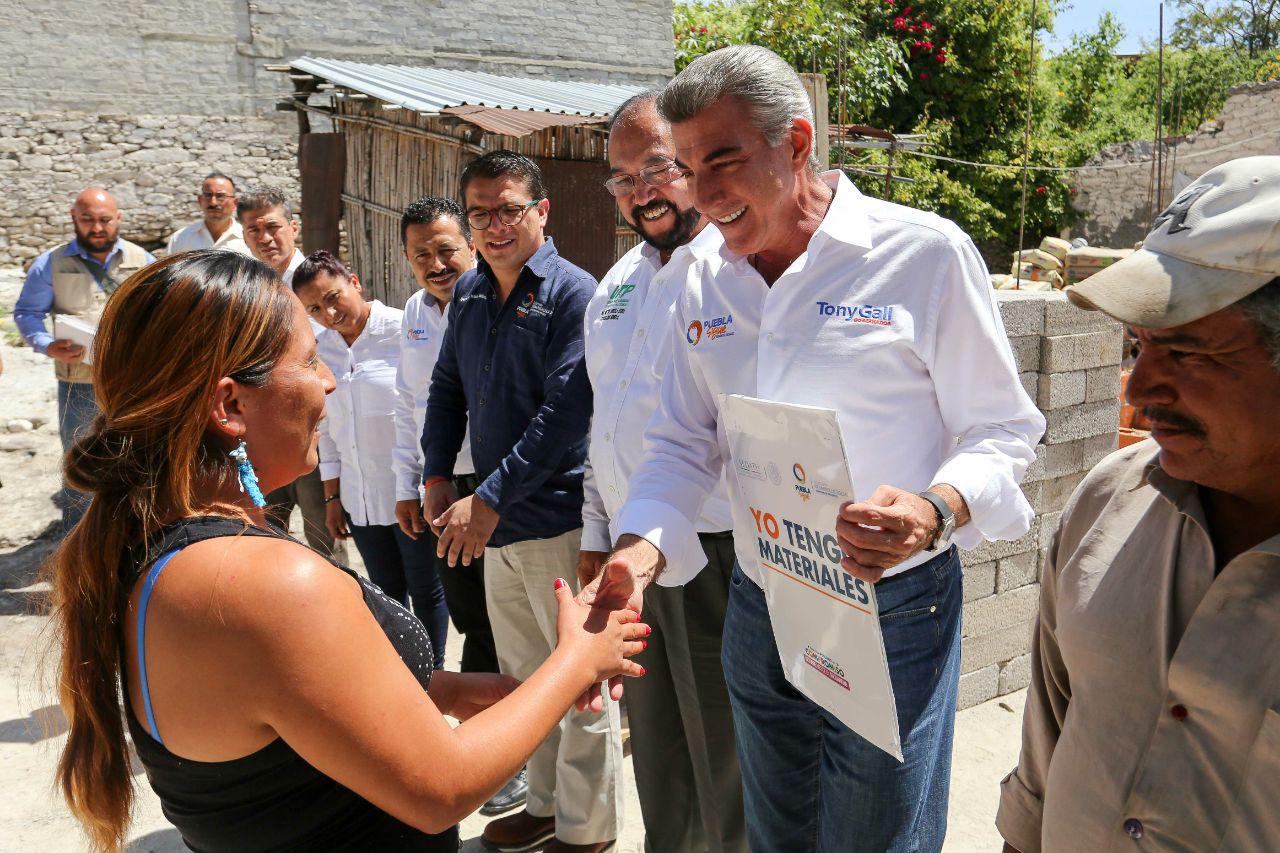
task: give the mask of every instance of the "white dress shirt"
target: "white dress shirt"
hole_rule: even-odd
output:
[[[400,357],[400,342],[403,312],[374,300],[370,306],[370,315],[362,332],[350,347],[339,332],[325,328],[317,337],[319,355],[335,376],[336,388],[326,399],[326,417],[321,421],[320,470],[323,481],[338,478],[342,504],[355,525],[395,525],[396,478],[388,464],[395,446],[396,372]]]
[[[448,321],[448,314],[425,289],[419,289],[406,301],[403,318],[403,328],[400,340],[401,355],[396,377],[398,397],[395,413],[396,443],[392,456],[392,464],[396,478],[396,500],[420,500],[418,488],[423,475],[423,454],[421,442],[432,376]],[[470,453],[469,434],[464,440],[453,471],[458,475],[475,473]]]
[[[821,176],[835,192],[830,208],[803,253],[770,288],[746,259],[726,249],[695,259],[677,304],[673,354],[657,412],[646,431],[646,458],[629,482],[629,500],[621,512],[617,532],[641,535],[662,550],[685,543],[703,495],[713,487],[730,450],[717,412],[720,394],[740,394],[837,410],[857,500],[865,500],[882,483],[917,492],[946,482],[966,499],[972,518],[952,539],[962,548],[972,548],[984,539],[1014,539],[1028,531],[1034,513],[1018,487],[1045,427],[1044,418],[1023,390],[982,261],[973,243],[955,224],[931,214],[863,196],[840,172]],[[738,558],[743,571],[759,584],[752,523],[735,482],[730,490]],[[682,562],[659,577],[667,586],[684,583]],[[935,556],[923,551],[886,574],[898,574]]]
[[[292,286],[292,282],[293,276],[299,266],[305,261],[305,256],[296,247],[284,274],[281,277],[286,284]]]
[[[676,299],[683,289],[689,267],[697,253],[716,252],[724,243],[715,227],[708,225],[689,244],[677,248],[664,266],[657,249],[644,242],[627,252],[606,274],[585,312],[585,360],[594,398],[588,467],[584,487],[582,550],[610,551],[615,537],[611,526],[626,500],[628,479],[643,458],[644,430],[659,405],[659,395],[673,346],[671,333]],[[695,526],[698,532],[721,532],[733,528],[727,488],[722,475],[702,504]],[[696,539],[678,550],[696,557],[697,565],[689,568],[695,572],[706,563]]]
[[[215,240],[204,222],[200,221],[193,223],[174,233],[169,239],[166,250],[167,254],[192,250],[213,248],[233,251],[249,256],[253,256],[243,238],[243,229],[240,223],[233,220],[230,226]]]

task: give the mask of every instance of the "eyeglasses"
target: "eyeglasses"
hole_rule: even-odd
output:
[[[604,186],[607,191],[616,197],[624,197],[633,194],[636,187],[635,178],[639,177],[646,185],[654,187],[664,186],[686,175],[686,172],[673,161],[667,161],[647,167],[635,175],[625,174],[616,176],[604,181]]]
[[[467,221],[473,229],[482,231],[489,228],[495,213],[499,222],[509,227],[514,227],[520,223],[530,208],[539,204],[539,200],[532,200],[522,204],[508,204],[492,209],[472,209],[467,212]]]
[[[233,194],[221,193],[200,192],[200,197],[205,200],[208,201],[224,202],[233,197]]]

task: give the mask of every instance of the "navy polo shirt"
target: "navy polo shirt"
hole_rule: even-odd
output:
[[[550,538],[581,527],[584,467],[593,398],[584,360],[584,311],[598,284],[593,277],[560,257],[550,237],[526,263],[509,298],[501,303],[494,274],[485,261],[459,279],[449,308],[450,316],[431,381],[423,433],[424,477],[450,476],[469,424],[476,476],[482,480],[476,494],[499,513],[500,521],[488,545],[498,547],[531,539]]]

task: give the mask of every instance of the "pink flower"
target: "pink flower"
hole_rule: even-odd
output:
[[[1038,186],[1034,189],[1036,193],[1042,195],[1048,193],[1048,188],[1044,186]]]
[[[939,53],[935,55],[935,59],[940,63],[945,64],[948,60],[948,56],[944,53]]]
[[[928,73],[922,73],[920,74],[919,75],[919,79],[922,80],[928,80],[930,76]]]
[[[707,33],[708,31],[707,27],[703,26],[699,29],[700,34],[701,33]]]
[[[930,31],[935,28],[933,24],[926,21],[921,23],[921,27],[926,31]]]
[[[907,28],[907,23],[903,17],[898,17],[893,20],[893,28],[900,30]]]

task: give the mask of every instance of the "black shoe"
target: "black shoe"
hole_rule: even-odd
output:
[[[522,768],[517,775],[513,778],[479,810],[480,814],[486,816],[492,816],[502,814],[524,805],[527,799],[528,787],[526,770]]]

